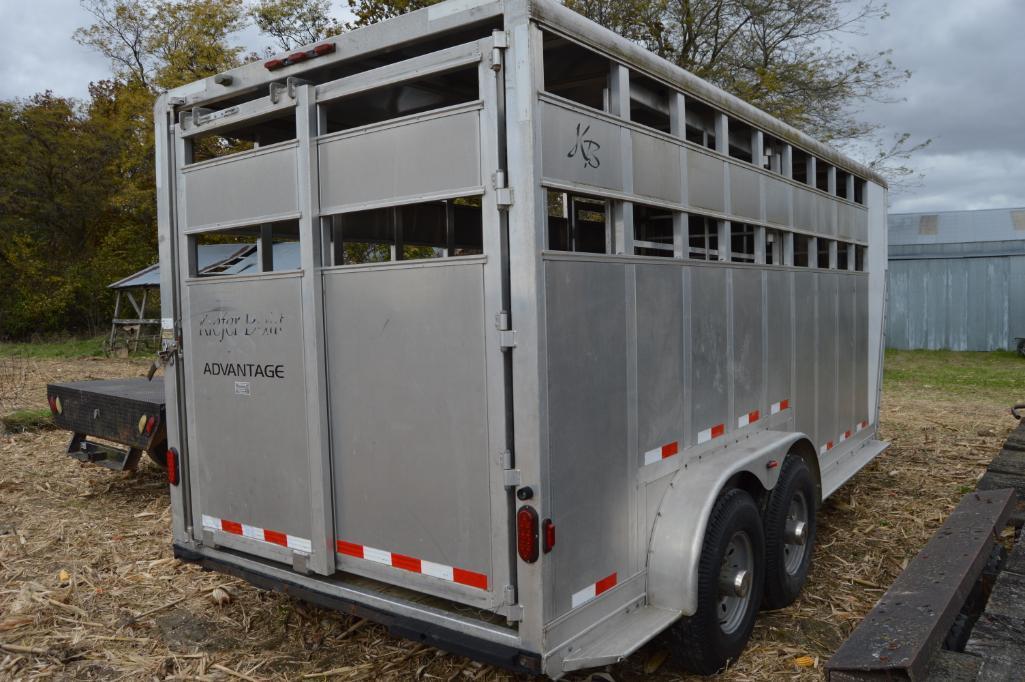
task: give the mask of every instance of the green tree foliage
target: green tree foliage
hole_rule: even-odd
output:
[[[372,24],[425,7],[436,4],[442,0],[347,0],[350,10],[356,19],[349,24],[349,28],[356,28]]]
[[[249,9],[249,13],[261,32],[275,39],[277,46],[286,51],[321,40],[340,31],[341,27],[336,19],[330,15],[330,0],[260,0]]]
[[[242,0],[84,0],[83,6],[94,16],[94,23],[75,32],[74,39],[104,54],[111,62],[114,79],[92,84],[87,102],[72,101],[47,92],[24,100],[0,102],[0,275],[0,339],[68,331],[95,332],[109,323],[113,301],[106,285],[154,262],[156,249],[153,105],[157,92],[240,65],[244,50],[233,42],[233,35],[247,23],[247,10]]]

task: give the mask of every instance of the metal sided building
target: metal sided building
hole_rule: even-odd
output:
[[[894,214],[889,215],[889,261],[886,340],[889,347],[899,349],[946,349],[962,351],[1012,350],[1025,334],[1025,251],[1025,209],[992,209],[987,210]]]
[[[503,665],[553,676],[621,660],[664,629],[676,633],[686,665],[708,673],[740,655],[760,606],[792,602],[808,574],[817,506],[886,446],[875,439],[882,355],[886,184],[868,169],[550,0],[451,0],[260,63],[251,64],[169,92],[156,106],[161,275],[174,547],[179,558],[382,621],[398,633]],[[231,241],[258,246],[258,268],[210,273],[198,267],[201,247]],[[297,244],[299,264],[278,258],[280,244]]]

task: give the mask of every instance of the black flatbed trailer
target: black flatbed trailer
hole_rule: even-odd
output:
[[[145,451],[154,462],[161,466],[166,466],[167,439],[165,421],[165,400],[163,378],[150,379],[140,378],[102,380],[49,384],[47,388],[47,397],[56,426],[73,432],[67,454],[76,460],[97,464],[113,470],[132,470],[137,467],[141,454]]]

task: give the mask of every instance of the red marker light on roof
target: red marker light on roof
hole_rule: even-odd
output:
[[[271,71],[329,54],[336,52],[336,45],[333,43],[322,43],[309,50],[292,53],[286,57],[272,59],[264,63],[265,68]]]

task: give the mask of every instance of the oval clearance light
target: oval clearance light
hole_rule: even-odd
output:
[[[52,396],[48,396],[48,403],[50,407],[52,414],[57,415],[57,407],[55,398]]]
[[[333,43],[325,43],[315,46],[312,51],[318,56],[320,56],[336,52],[336,45]]]
[[[545,554],[551,552],[555,545],[555,529],[556,531],[555,525],[550,519],[546,519],[542,524],[544,541],[543,546],[543,550]]]
[[[143,433],[146,427],[147,421],[147,415],[142,415],[139,419],[137,425],[138,430],[139,434]]]
[[[286,65],[284,59],[273,59],[268,61],[264,65],[267,70],[275,70],[281,68]]]
[[[304,61],[310,57],[306,52],[297,52],[292,54],[287,57],[287,61],[291,64],[293,64]]]
[[[151,416],[147,419],[145,426],[145,433],[148,435],[152,435],[155,427],[156,421],[155,417]]]
[[[178,467],[179,459],[177,450],[174,448],[168,448],[166,452],[166,466],[167,478],[170,485],[177,486],[180,480]]]
[[[517,511],[517,550],[520,558],[527,563],[534,563],[539,557],[539,539],[538,514],[532,507],[524,505]]]

